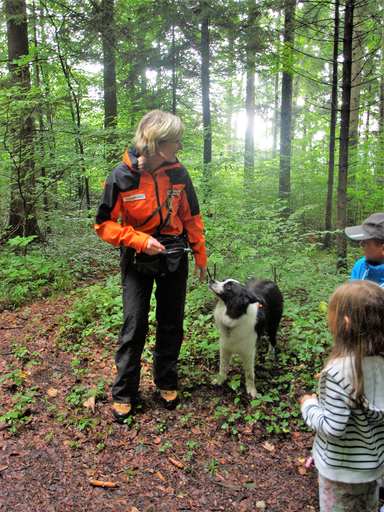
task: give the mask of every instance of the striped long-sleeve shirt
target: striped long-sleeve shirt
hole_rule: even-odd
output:
[[[322,372],[319,379],[318,399],[309,399],[302,405],[302,412],[305,422],[316,431],[315,441],[313,447],[313,455],[317,469],[321,475],[331,480],[352,483],[368,482],[381,477],[384,472],[384,359],[380,357],[368,357],[363,360],[362,369],[363,369],[365,406],[363,410],[355,405],[353,386],[353,358],[346,357],[332,361]]]

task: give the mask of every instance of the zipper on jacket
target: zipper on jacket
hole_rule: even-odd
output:
[[[158,207],[161,204],[159,194],[158,183],[156,178],[155,173],[151,174],[152,175],[155,185],[156,198],[158,203]],[[160,219],[160,223],[159,225],[161,226],[163,222],[163,217],[161,209],[159,212]]]

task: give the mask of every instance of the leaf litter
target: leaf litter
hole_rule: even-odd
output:
[[[114,378],[113,357],[116,345],[109,341],[107,347],[99,342],[91,343],[84,355],[60,348],[57,339],[60,330],[56,319],[69,308],[73,298],[57,297],[53,300],[42,300],[16,311],[5,311],[0,314],[0,416],[14,409],[14,395],[21,392],[25,399],[34,388],[36,401],[22,405],[25,421],[0,424],[0,477],[1,483],[0,510],[49,512],[122,510],[143,512],[206,511],[256,511],[290,512],[318,510],[317,472],[313,464],[306,469],[305,462],[310,454],[313,434],[294,426],[286,433],[270,434],[263,423],[238,422],[235,433],[222,429],[222,423],[215,415],[217,404],[228,408],[233,407],[235,394],[228,386],[214,387],[206,383],[189,387],[185,397],[181,380],[181,406],[171,413],[162,408],[156,398],[154,384],[148,379],[142,379],[139,407],[127,425],[116,424],[112,419],[110,389]],[[29,354],[34,354],[35,365],[15,358],[15,346],[27,346]],[[95,390],[95,384],[102,380],[107,383],[106,392],[92,393],[84,399],[82,393]],[[14,370],[24,373],[17,378],[17,372],[9,379]]]

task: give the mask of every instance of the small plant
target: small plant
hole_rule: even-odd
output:
[[[27,347],[19,344],[18,343],[14,343],[14,347],[13,352],[16,359],[21,360],[25,360],[29,358],[29,351]]]
[[[180,418],[180,423],[183,424],[187,423],[191,418],[193,416],[189,413],[187,414],[185,414],[187,415]]]
[[[132,482],[136,479],[137,475],[137,468],[123,467],[123,470],[125,474],[127,481],[128,482]]]
[[[219,469],[218,464],[215,458],[212,457],[210,462],[206,464],[206,471],[209,472],[210,476],[212,477],[218,474],[219,473]]]
[[[11,372],[4,375],[0,378],[0,382],[8,382],[9,385],[13,385],[18,386],[22,385],[24,373],[18,368],[15,369],[11,371]],[[8,367],[8,371],[9,370],[13,367],[11,366],[12,367]]]
[[[65,399],[69,404],[76,406],[78,406],[83,399],[84,397],[84,392],[87,388],[85,386],[81,386],[73,389],[72,393]]]
[[[166,443],[159,447],[159,452],[161,452],[163,453],[167,451],[168,450],[172,449],[172,443],[169,441],[166,442]]]
[[[12,409],[1,416],[0,417],[0,423],[4,422],[11,426],[10,431],[14,433],[17,429],[17,427],[22,425],[30,419],[29,410],[29,405],[36,402],[35,396],[37,392],[38,387],[33,387],[27,392],[23,392],[21,391],[15,394],[12,399],[13,405]]]
[[[200,449],[201,447],[201,446],[198,442],[194,441],[189,441],[185,443],[187,444],[186,445],[189,449],[187,452],[187,461],[190,461],[192,457],[194,454],[194,450]]]
[[[154,426],[154,429],[160,431],[158,432],[163,433],[167,430],[166,421],[167,420],[162,420],[160,424]]]

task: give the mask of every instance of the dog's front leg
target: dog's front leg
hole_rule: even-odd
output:
[[[273,361],[275,358],[275,346],[273,345],[269,342],[267,357],[269,360]]]
[[[232,354],[232,352],[224,349],[222,346],[222,343],[220,343],[220,370],[219,372],[212,381],[212,384],[217,385],[221,385],[227,378],[228,371],[229,369],[229,365]]]
[[[243,358],[245,371],[245,384],[247,393],[251,395],[255,399],[257,391],[255,385],[255,375],[254,366],[255,354],[251,355],[246,356],[248,357]]]

